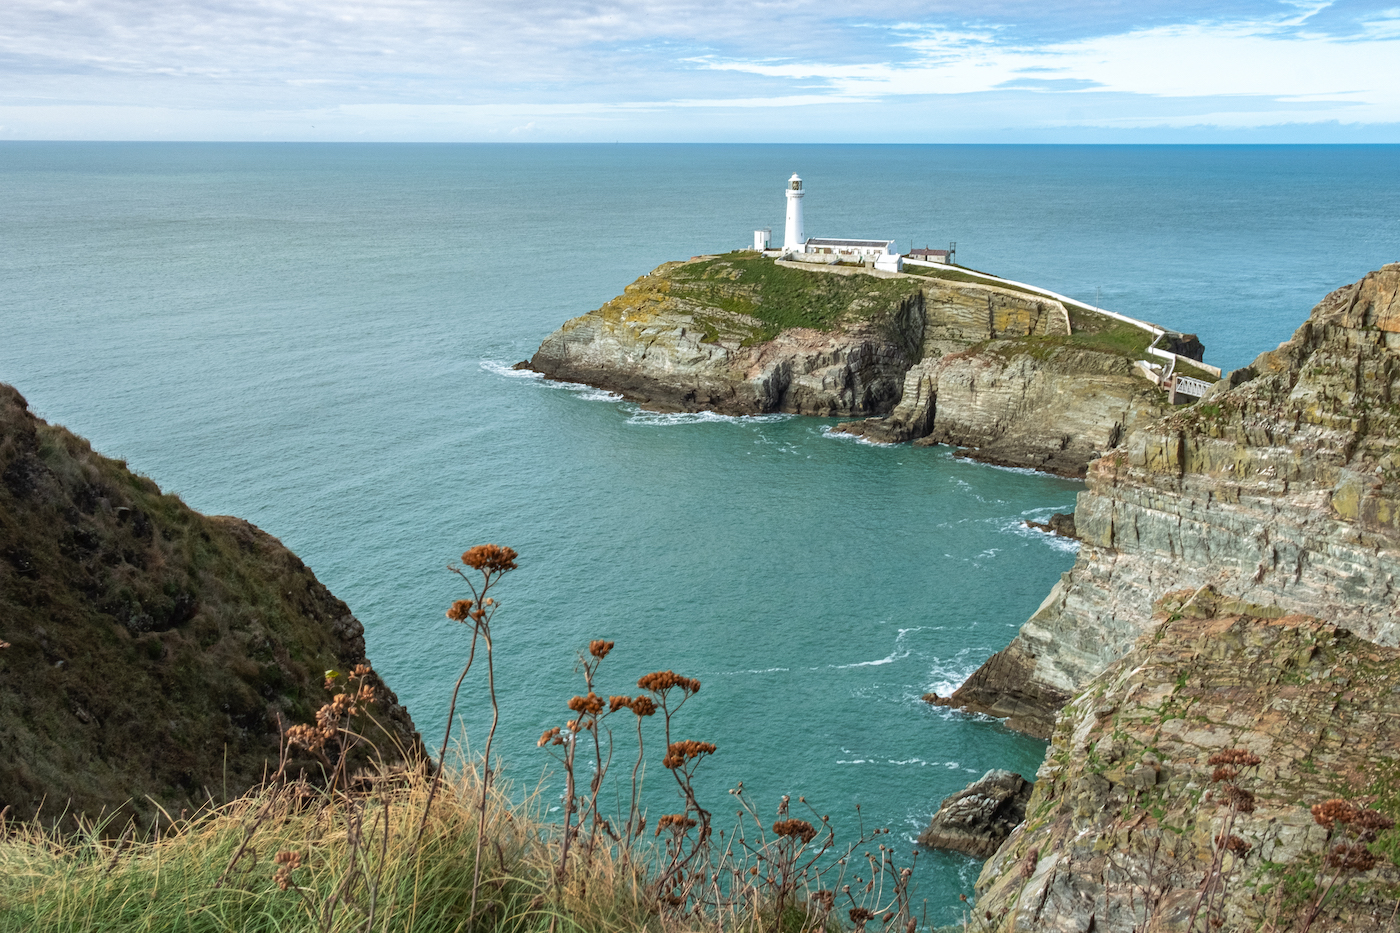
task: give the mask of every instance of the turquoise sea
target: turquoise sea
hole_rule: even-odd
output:
[[[1325,293],[1400,255],[1400,147],[554,146],[0,143],[0,380],[17,385],[40,415],[69,427],[205,512],[240,514],[285,541],[365,623],[371,657],[436,746],[466,640],[442,612],[462,592],[444,566],[468,546],[489,541],[517,548],[522,567],[503,582],[496,625],[503,718],[498,747],[518,788],[535,788],[548,761],[534,739],[566,718],[576,655],[594,637],[617,641],[599,676],[602,692],[633,692],[639,674],[671,667],[705,685],[680,722],[681,737],[715,741],[720,751],[701,771],[706,799],[722,814],[735,781],[770,812],[782,794],[804,795],[849,832],[856,813],[910,841],[943,797],[993,766],[1034,774],[1044,746],[987,720],[927,707],[920,694],[952,688],[1012,636],[1075,557],[1066,543],[1025,530],[1021,520],[1071,508],[1080,483],[955,460],[947,448],[878,447],[828,436],[826,419],[650,414],[592,389],[551,384],[508,369],[564,320],[597,306],[662,261],[745,245],[755,227],[782,228],[784,180],[795,170],[805,178],[808,234],[896,238],[903,245],[957,246],[959,261],[1202,336],[1209,362],[1233,369],[1286,338]],[[951,921],[979,866],[957,855],[923,854],[915,874],[931,920]],[[479,688],[465,702],[468,742],[482,738],[485,708]],[[654,815],[671,806],[659,760],[652,763]]]

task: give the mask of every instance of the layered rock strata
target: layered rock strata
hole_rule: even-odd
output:
[[[1032,784],[1015,772],[993,769],[961,791],[944,799],[929,824],[916,840],[919,844],[933,848],[949,850],[985,859],[992,855],[1024,819],[1027,802],[1031,796]]]
[[[916,445],[949,444],[964,448],[974,459],[1001,465],[1030,467],[1067,476],[1082,476],[1091,460],[1116,447],[1130,432],[1158,418],[1169,409],[1162,392],[1135,372],[1132,362],[1124,357],[1071,346],[1038,346],[1022,341],[994,341],[938,358],[925,358],[907,372],[899,403],[888,417],[841,425],[839,429],[876,441],[892,443],[913,440]]]
[[[1314,820],[1311,805],[1343,798],[1395,818],[1400,815],[1400,650],[1376,646],[1330,623],[1302,616],[1235,615],[1217,593],[1175,593],[1163,600],[1149,632],[1063,709],[1021,825],[982,870],[971,929],[987,931],[1097,931],[1107,933],[1186,931],[1194,913],[1196,930],[1300,930],[1325,887],[1333,885],[1311,929],[1334,931],[1390,930],[1400,891],[1400,833],[1391,828],[1367,844],[1357,828],[1338,822],[1329,830]],[[1325,862],[1325,854],[1338,844],[1364,846],[1374,866],[1344,872]],[[1240,748],[1260,759],[1222,772],[1212,755]]]
[[[1198,403],[1132,433],[1122,447],[1092,464],[1076,506],[1075,524],[1083,545],[1077,560],[1005,650],[992,657],[946,703],[1010,719],[1013,728],[1048,736],[1057,708],[1128,649],[1150,623],[1152,600],[1166,590],[1212,585],[1238,601],[1326,618],[1379,645],[1400,644],[1400,387],[1400,264],[1391,264],[1326,297],[1290,340],[1234,374]]]
[[[298,558],[272,537],[240,518],[203,516],[120,463],[100,456],[83,439],[32,416],[19,392],[0,384],[0,807],[13,819],[107,815],[119,832],[130,815],[149,830],[152,818],[238,795],[278,767],[280,733],[292,724],[314,722],[317,709],[331,698],[323,685],[324,672],[367,664],[362,625]],[[373,722],[362,724],[386,763],[419,757],[422,748],[410,717],[391,690],[371,674],[377,696]],[[294,753],[289,774],[321,774],[320,765]]]
[[[835,416],[888,413],[899,401],[909,367],[925,357],[940,357],[989,339],[1067,333],[1068,316],[1059,302],[1001,288],[843,267],[771,262],[740,253],[663,265],[599,309],[571,320],[545,339],[529,366],[547,377],[605,388],[653,408],[747,414],[774,412]]]

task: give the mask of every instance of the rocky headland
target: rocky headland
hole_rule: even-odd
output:
[[[1239,605],[1205,589],[1168,594],[1159,602],[1149,630],[1061,711],[1022,823],[982,869],[972,929],[988,931],[1095,931],[1121,933],[1203,930],[1300,930],[1314,911],[1313,931],[1391,931],[1400,883],[1400,833],[1384,824],[1400,813],[1400,651],[1376,645],[1326,621]],[[1313,808],[1331,799],[1378,812],[1367,844],[1367,819],[1337,806],[1333,826],[1315,819]]]
[[[947,443],[989,463],[1033,467],[1070,476],[1082,475],[1089,461],[1119,444],[1132,430],[1168,412],[1167,395],[1135,367],[1153,337],[1148,332],[1022,287],[979,279],[952,269],[893,273],[855,267],[774,261],[748,251],[664,264],[598,310],[573,319],[547,338],[527,365],[550,378],[607,388],[650,408],[748,414],[776,412],[858,418],[837,428],[879,442]],[[1177,339],[1177,351],[1200,359],[1200,343],[1188,335]]]
[[[118,830],[134,815],[148,829],[161,808],[170,816],[243,793],[277,767],[281,729],[312,720],[329,697],[322,683],[326,672],[367,664],[362,626],[351,613],[281,542],[239,518],[201,515],[119,462],[97,455],[85,440],[35,417],[15,389],[0,384],[0,809],[10,819],[110,816]],[[421,744],[409,715],[386,685],[379,681],[371,737],[387,762],[420,756]],[[316,761],[294,757],[288,774],[320,774]]]
[[[1153,602],[1166,591],[1211,586],[1243,603],[1279,607],[1279,612],[1320,617],[1380,646],[1400,643],[1400,382],[1400,264],[1392,264],[1328,295],[1289,341],[1222,381],[1206,398],[1130,434],[1118,448],[1091,465],[1073,520],[1083,545],[1077,560],[1007,648],[990,659],[951,697],[941,702],[1010,719],[1012,727],[1048,737],[1060,707],[1127,651],[1151,624]]]

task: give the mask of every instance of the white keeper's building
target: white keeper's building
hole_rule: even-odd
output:
[[[805,192],[801,178],[794,172],[785,188],[786,218],[782,251],[784,258],[800,261],[823,263],[854,262],[873,264],[875,268],[890,271],[901,271],[902,260],[892,240],[875,240],[840,238],[804,238],[802,201]],[[759,250],[771,249],[771,228],[754,231],[754,249]]]

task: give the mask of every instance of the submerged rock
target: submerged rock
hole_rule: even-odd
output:
[[[919,844],[933,848],[950,850],[981,858],[990,857],[1023,820],[1033,785],[1018,774],[1005,770],[992,770],[960,792],[944,799],[927,827],[916,840]]]
[[[1059,536],[1078,539],[1073,513],[1054,513],[1045,524],[1027,520],[1026,525],[1031,528]]]

